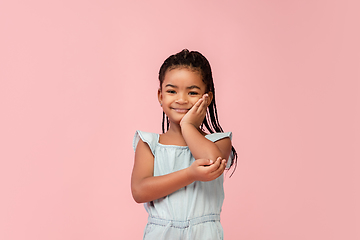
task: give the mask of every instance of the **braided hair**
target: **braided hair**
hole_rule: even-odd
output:
[[[219,132],[224,132],[219,122],[215,100],[215,91],[212,74],[211,68],[209,63],[207,59],[200,53],[196,51],[190,51],[185,49],[180,52],[176,54],[172,55],[165,60],[160,69],[159,72],[160,89],[162,88],[162,84],[165,78],[165,74],[169,71],[173,69],[180,68],[187,68],[190,70],[195,71],[200,73],[202,77],[202,81],[206,84],[206,92],[212,92],[213,98],[207,110],[206,115],[201,125],[202,131],[205,127],[210,133]],[[232,146],[231,160],[230,167],[234,166],[234,170],[230,176],[234,173],[237,165],[237,154],[235,148]],[[169,119],[163,111],[162,128],[162,132],[165,133],[165,125],[166,127],[166,131],[168,130],[170,125]]]

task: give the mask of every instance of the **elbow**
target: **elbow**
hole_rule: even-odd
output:
[[[219,151],[214,151],[208,154],[210,155],[208,156],[210,160],[213,160],[214,162],[218,159],[216,158],[222,157],[223,159],[222,153]]]
[[[151,184],[149,184],[149,180],[147,177],[139,180],[137,180],[133,179],[131,185],[132,196],[136,203],[143,203],[148,202],[154,200],[152,199],[153,195],[153,189],[151,188]]]
[[[145,201],[144,201],[140,198],[133,196],[133,198],[135,201],[135,202],[140,204],[141,203],[145,203]]]
[[[142,200],[141,195],[138,193],[139,192],[134,189],[132,189],[132,193],[133,199],[134,199],[136,203],[143,203]]]
[[[133,199],[134,199],[136,203],[143,203],[147,202],[143,193],[143,192],[145,192],[140,189],[135,187],[132,187],[132,193]]]
[[[133,199],[134,199],[136,203],[144,203],[145,202],[142,198],[142,197],[137,194],[133,194],[135,193],[131,194],[133,195]]]
[[[224,159],[227,161],[229,157],[229,155],[228,154],[224,154],[220,151],[213,151],[215,152],[211,152],[209,155],[209,158],[207,158],[214,161],[215,162],[220,156],[223,160]]]

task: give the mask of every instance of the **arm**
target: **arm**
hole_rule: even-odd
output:
[[[137,146],[135,154],[135,160],[131,180],[131,189],[134,200],[139,203],[151,201],[165,196],[195,181],[210,181],[220,176],[225,168],[225,159],[217,159],[215,162],[207,159],[200,159],[195,161],[190,167],[162,176],[153,176],[154,162],[154,157],[152,154],[150,149],[147,144],[140,140]]]
[[[215,143],[207,139],[199,130],[199,126],[203,121],[205,117],[207,108],[211,101],[206,93],[189,111],[183,118],[180,123],[182,134],[189,148],[195,159],[203,158],[208,159],[216,160],[219,156],[227,160],[231,152],[231,148],[232,146],[230,138],[225,138],[215,142]]]
[[[219,156],[227,160],[231,152],[231,147],[232,147],[230,138],[225,138],[215,142],[215,143],[209,140],[204,136],[196,129],[194,125],[186,123],[188,124],[182,124],[181,128],[183,136],[191,152],[195,159],[200,159],[200,158],[216,160]]]

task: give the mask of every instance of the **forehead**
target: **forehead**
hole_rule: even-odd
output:
[[[202,76],[200,72],[198,71],[187,68],[175,68],[166,72],[163,83],[162,84],[163,87],[169,84],[175,85],[179,87],[185,86],[184,87],[195,85],[201,88],[205,88],[205,84],[202,80]]]

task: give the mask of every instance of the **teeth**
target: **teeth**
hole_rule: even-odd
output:
[[[183,113],[188,111],[188,109],[173,109],[178,112]]]

